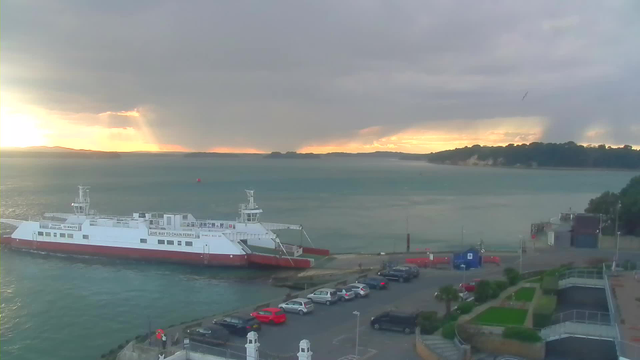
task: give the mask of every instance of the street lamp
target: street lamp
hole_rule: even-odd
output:
[[[463,272],[463,282],[461,283],[465,284],[466,282],[466,266],[467,265],[463,264],[459,266],[462,268]]]
[[[359,338],[359,320],[360,314],[358,311],[354,311],[353,314],[357,316],[357,320],[356,335],[356,342],[355,357],[358,358],[358,354]]]
[[[521,234],[520,239],[520,259],[519,270],[521,274],[522,272],[523,254],[523,245],[524,245],[523,241],[523,237]]]
[[[617,238],[616,243],[616,254],[615,259],[616,263],[618,261],[619,251],[619,237],[620,233],[618,230],[618,225],[619,211],[621,204],[619,200],[618,203],[616,207],[616,219],[615,230]]]

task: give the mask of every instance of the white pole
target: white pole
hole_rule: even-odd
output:
[[[616,248],[616,252],[615,261],[618,262],[619,250],[619,236],[620,232],[618,230],[618,223],[619,213],[620,203],[619,201],[616,207],[616,219],[615,230],[617,237]]]
[[[463,284],[467,283],[466,282],[466,265],[462,264],[464,265],[461,265],[461,266],[463,270]]]
[[[354,311],[353,314],[357,315],[357,319],[356,336],[356,345],[355,354],[356,360],[358,357],[359,337],[359,318],[360,314],[358,311]]]
[[[520,236],[520,261],[519,268],[520,274],[522,274],[522,270],[523,256],[523,243],[522,236]]]

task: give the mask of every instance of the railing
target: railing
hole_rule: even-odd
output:
[[[546,341],[549,341],[572,336],[591,338],[602,339],[616,340],[617,335],[614,327],[610,325],[590,323],[580,322],[569,321],[557,324],[542,329],[541,334],[542,338]]]
[[[229,348],[220,348],[206,345],[198,343],[190,342],[188,346],[185,350],[186,354],[186,360],[192,359],[189,353],[195,353],[211,355],[225,359],[240,360],[246,360],[247,358],[246,352],[239,352],[243,349],[232,350]],[[264,358],[263,355],[259,357]]]
[[[612,319],[610,314],[608,313],[593,311],[573,310],[557,314],[552,317],[552,324],[558,324],[566,322],[571,322],[588,324],[607,325],[612,325]]]
[[[620,359],[640,360],[640,345],[632,343],[626,341],[616,340],[616,347],[618,351],[618,355]]]
[[[611,292],[611,288],[608,277],[609,275],[608,271],[607,271],[604,262],[602,271],[604,275],[604,281],[605,285],[604,286],[607,299],[608,306],[612,322],[617,324],[619,319],[617,318],[618,313],[616,310],[616,303],[614,303],[613,298]],[[618,338],[619,341],[619,335]]]
[[[571,278],[590,279],[602,279],[604,278],[603,274],[603,270],[597,269],[570,269],[563,272],[558,275],[558,280],[562,280]]]

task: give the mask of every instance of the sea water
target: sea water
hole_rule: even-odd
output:
[[[259,157],[220,158],[192,158],[125,155],[120,159],[104,160],[52,159],[2,159],[0,163],[0,214],[2,218],[25,219],[47,212],[69,212],[79,184],[91,186],[91,206],[102,214],[127,215],[137,211],[189,212],[198,218],[232,220],[237,217],[238,204],[246,202],[245,189],[254,189],[257,204],[264,210],[262,221],[302,224],[314,245],[337,252],[384,252],[404,250],[407,229],[411,234],[412,250],[445,248],[454,245],[472,245],[482,239],[488,247],[516,248],[521,236],[528,237],[531,223],[556,217],[560,211],[583,210],[591,198],[606,190],[618,191],[637,173],[624,171],[513,169],[443,166],[418,162],[371,158],[291,159],[263,159]],[[284,291],[253,277],[255,270],[215,269],[175,265],[23,253],[3,250],[0,258],[1,314],[0,352],[3,359],[34,359],[56,354],[55,358],[76,359],[95,359],[118,343],[154,328],[165,326],[281,296]],[[281,232],[284,241],[308,245],[306,238],[297,231]],[[3,225],[2,234],[12,231]]]

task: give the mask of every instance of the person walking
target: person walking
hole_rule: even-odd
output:
[[[162,339],[162,349],[164,350],[166,349],[167,341],[166,335],[163,332],[162,336],[161,341]]]

